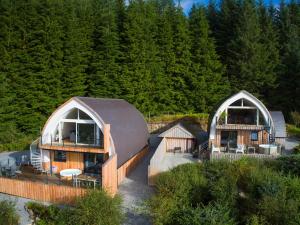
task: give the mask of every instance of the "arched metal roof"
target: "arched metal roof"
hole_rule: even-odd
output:
[[[258,99],[254,96],[248,92],[244,90],[243,90],[226,99],[219,107],[215,112],[215,113],[211,121],[210,128],[210,132],[209,139],[213,139],[215,138],[216,130],[217,120],[227,107],[231,105],[233,103],[241,99],[245,99],[252,103],[255,107],[257,107],[263,116],[264,119],[266,124],[271,128],[270,131],[272,134],[274,131],[274,125],[273,120],[270,114],[270,113],[264,104]]]
[[[147,145],[149,134],[147,126],[142,114],[132,105],[126,101],[122,99],[90,98],[92,97],[73,97],[52,113],[45,125],[42,132],[42,135],[46,135],[52,131],[57,124],[59,120],[65,113],[74,108],[78,108],[90,116],[103,132],[104,124],[110,124],[111,142],[111,146],[110,153],[117,153],[118,161],[118,167],[120,166],[136,154],[144,147]]]

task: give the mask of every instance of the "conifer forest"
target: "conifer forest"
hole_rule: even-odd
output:
[[[0,0],[0,144],[9,149],[20,149],[37,137],[46,120],[58,106],[73,96],[87,96],[109,98],[122,98],[133,104],[144,114],[157,115],[168,112],[177,113],[211,113],[219,101],[242,89],[249,91],[263,101],[270,110],[281,110],[288,116],[291,111],[300,111],[300,2],[296,0],[284,1],[276,5],[259,0],[211,0],[205,5],[194,5],[189,12],[185,12],[178,1],[167,0]]]

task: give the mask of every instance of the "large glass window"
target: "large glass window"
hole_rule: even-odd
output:
[[[96,138],[95,129],[95,124],[82,124],[78,123],[77,126],[77,142],[79,143],[90,144],[94,144],[96,143],[95,136]]]
[[[233,109],[229,108],[228,111],[228,124],[247,124],[254,125],[256,124],[257,110],[255,109]]]

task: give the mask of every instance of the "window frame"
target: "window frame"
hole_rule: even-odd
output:
[[[253,141],[258,141],[258,135],[259,137],[258,132],[259,131],[251,131],[250,136],[250,140]],[[253,138],[253,135],[256,134],[256,138]]]
[[[56,162],[66,162],[67,160],[67,156],[66,151],[62,151],[60,150],[58,151],[54,151],[53,161]]]

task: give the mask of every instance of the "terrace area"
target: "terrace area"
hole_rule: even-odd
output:
[[[31,182],[38,183],[53,185],[67,186],[72,187],[93,188],[97,188],[101,186],[101,176],[94,174],[83,174],[76,176],[68,178],[63,177],[58,174],[51,175],[47,173],[42,173],[35,170],[30,164],[26,163],[20,163],[11,159],[5,160],[0,160],[0,177],[18,180],[21,181],[27,181]]]

